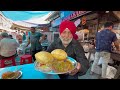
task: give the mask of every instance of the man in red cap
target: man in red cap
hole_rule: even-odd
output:
[[[74,23],[75,22],[68,21],[64,21],[60,24],[59,29],[60,34],[59,38],[50,45],[47,50],[49,52],[53,51],[55,49],[62,49],[66,52],[68,56],[73,58],[78,62],[77,65],[76,69],[75,69],[71,72],[67,74],[61,74],[58,76],[62,79],[78,79],[78,76],[84,75],[88,69],[89,67],[89,63],[85,55],[83,48],[77,40],[78,37],[77,36],[75,33],[76,33],[76,27]]]

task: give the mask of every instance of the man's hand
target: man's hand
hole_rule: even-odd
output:
[[[27,45],[25,45],[25,48],[29,46]]]
[[[117,39],[114,43],[115,47],[116,47],[117,51],[120,51],[119,45],[120,45],[119,41]]]
[[[77,66],[73,71],[69,72],[69,75],[73,75],[72,76],[76,74],[76,73],[80,71],[81,66],[80,63],[77,63]]]
[[[28,39],[28,42],[26,46],[25,47],[25,48],[28,47],[29,43],[30,45],[30,39]]]
[[[44,39],[45,41],[45,35],[43,35],[39,40],[40,44]]]

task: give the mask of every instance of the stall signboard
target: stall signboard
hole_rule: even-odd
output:
[[[74,23],[76,27],[81,23],[81,20],[79,19],[77,19]]]
[[[60,25],[60,24],[62,20],[60,17],[52,21],[52,24],[51,22],[52,27],[54,27]]]
[[[72,14],[74,11],[60,11],[60,16],[62,19],[63,20]]]
[[[93,11],[74,11],[74,12],[65,18],[64,17],[63,21],[66,20],[71,20],[78,17],[86,14],[91,12]]]

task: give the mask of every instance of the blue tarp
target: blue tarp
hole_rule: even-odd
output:
[[[60,25],[60,24],[62,20],[60,17],[56,19],[52,22],[52,27],[54,27]]]
[[[14,21],[21,21],[28,20],[32,18],[39,18],[44,16],[45,15],[46,15],[52,11],[2,11],[3,15],[4,15],[8,18]]]

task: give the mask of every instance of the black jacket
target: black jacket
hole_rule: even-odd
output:
[[[47,51],[50,52],[54,50],[55,49],[61,49],[65,51],[68,55],[68,56],[73,58],[78,62],[81,64],[81,71],[77,74],[80,75],[84,75],[87,71],[89,67],[89,62],[86,57],[84,51],[84,50],[80,43],[77,41],[73,39],[69,45],[65,48],[62,43],[59,37],[58,39],[51,44],[48,48]]]

